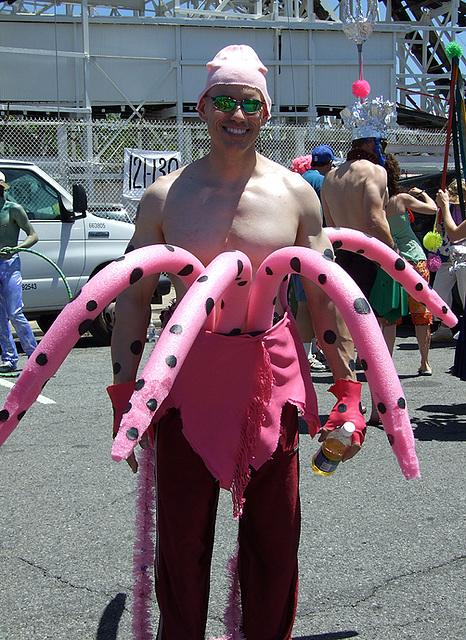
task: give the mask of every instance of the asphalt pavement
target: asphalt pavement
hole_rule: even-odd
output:
[[[319,445],[303,429],[300,440],[302,513],[303,519],[300,553],[300,594],[293,636],[294,640],[435,640],[464,640],[466,636],[465,576],[466,572],[465,490],[466,422],[465,384],[449,374],[456,342],[434,344],[431,352],[432,378],[418,377],[419,356],[411,327],[401,327],[393,357],[407,398],[421,470],[421,479],[405,480],[382,430],[370,426],[363,450],[326,479],[312,473],[310,458]],[[104,389],[112,380],[109,348],[96,346],[91,337],[81,339],[0,451],[0,640],[131,640],[132,554],[137,479],[125,464],[111,460],[111,408]],[[226,562],[234,547],[236,530],[229,493],[222,492],[218,520],[207,637],[220,637],[224,632],[222,617],[227,591]],[[314,374],[321,417],[324,421],[335,401],[329,392],[332,377],[326,372]],[[0,380],[0,399],[2,405],[12,381]],[[363,399],[369,404],[368,388],[364,383]],[[153,603],[153,622],[156,627],[157,609]],[[152,345],[146,344],[145,358]]]

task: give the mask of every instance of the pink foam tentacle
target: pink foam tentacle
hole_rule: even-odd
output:
[[[149,426],[156,412],[168,394],[179,371],[193,343],[204,324],[207,317],[228,287],[238,287],[242,290],[243,309],[237,313],[238,327],[242,326],[245,320],[247,299],[242,281],[238,279],[238,259],[251,270],[250,261],[246,255],[238,251],[221,253],[214,259],[192,285],[178,305],[161,335],[138,381],[127,411],[123,416],[118,434],[114,440],[112,451],[112,458],[117,461],[127,458]],[[229,294],[225,294],[225,299],[229,299]]]
[[[425,304],[428,310],[450,327],[454,327],[459,321],[445,302],[428,284],[405,259],[381,241],[374,237],[356,230],[345,228],[324,227],[324,230],[335,248],[340,248],[360,254],[379,263],[386,272],[395,280],[414,298],[419,302]]]
[[[220,308],[216,322],[215,329],[216,333],[228,334],[240,332],[245,319],[248,300],[252,278],[252,266],[248,258],[245,263],[243,259],[237,258],[237,275],[235,279],[236,286],[229,286],[222,297]]]
[[[308,278],[320,286],[335,303],[342,315],[350,331],[359,354],[372,393],[382,419],[383,426],[405,477],[409,479],[419,477],[419,467],[414,445],[414,439],[406,402],[393,362],[381,332],[376,318],[368,302],[355,282],[341,267],[314,250],[301,247],[289,247],[274,252],[262,263],[256,275],[251,291],[248,319],[248,331],[261,330],[270,323],[273,313],[273,301],[278,287],[285,273],[296,273]],[[324,340],[331,343],[336,337],[331,330],[324,333]]]
[[[0,446],[7,439],[25,413],[38,397],[44,385],[56,372],[74,345],[87,330],[94,319],[119,293],[142,277],[162,271],[176,273],[189,286],[203,268],[202,263],[186,250],[168,245],[156,245],[135,250],[127,254],[120,259],[111,263],[92,278],[82,289],[79,295],[63,309],[26,364],[15,385],[10,392],[0,413]]]

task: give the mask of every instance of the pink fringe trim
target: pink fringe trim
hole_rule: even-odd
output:
[[[134,545],[133,566],[134,585],[133,590],[133,615],[132,628],[134,640],[153,640],[151,620],[151,596],[153,591],[154,545],[155,471],[154,451],[153,446],[149,445],[146,449],[141,449],[139,460],[138,495],[136,509],[136,537]]]
[[[228,562],[227,567],[227,576],[230,583],[227,604],[224,615],[224,622],[227,633],[220,638],[209,638],[209,640],[246,640],[241,630],[242,622],[242,616],[240,590],[238,568],[238,544],[235,552]]]
[[[271,369],[270,357],[266,349],[262,346],[263,354],[263,365],[260,369],[257,382],[254,389],[252,398],[242,423],[240,443],[237,460],[237,465],[231,488],[234,518],[238,519],[242,512],[244,501],[244,492],[250,479],[250,462],[260,431],[261,426],[265,418],[263,408],[269,404],[272,394],[273,377]]]

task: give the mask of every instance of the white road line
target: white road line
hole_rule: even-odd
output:
[[[39,402],[43,404],[55,404],[55,401],[41,394],[37,397],[37,402]],[[3,386],[10,388],[14,387],[14,383],[6,379],[1,379],[0,377],[0,385]]]

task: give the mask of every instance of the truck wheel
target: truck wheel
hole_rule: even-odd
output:
[[[35,319],[39,327],[44,334],[46,333],[53,323],[58,316],[58,312],[54,313],[44,314]]]
[[[113,301],[105,307],[92,323],[89,329],[92,335],[102,346],[106,346],[110,345],[114,322],[115,306],[115,301]]]

